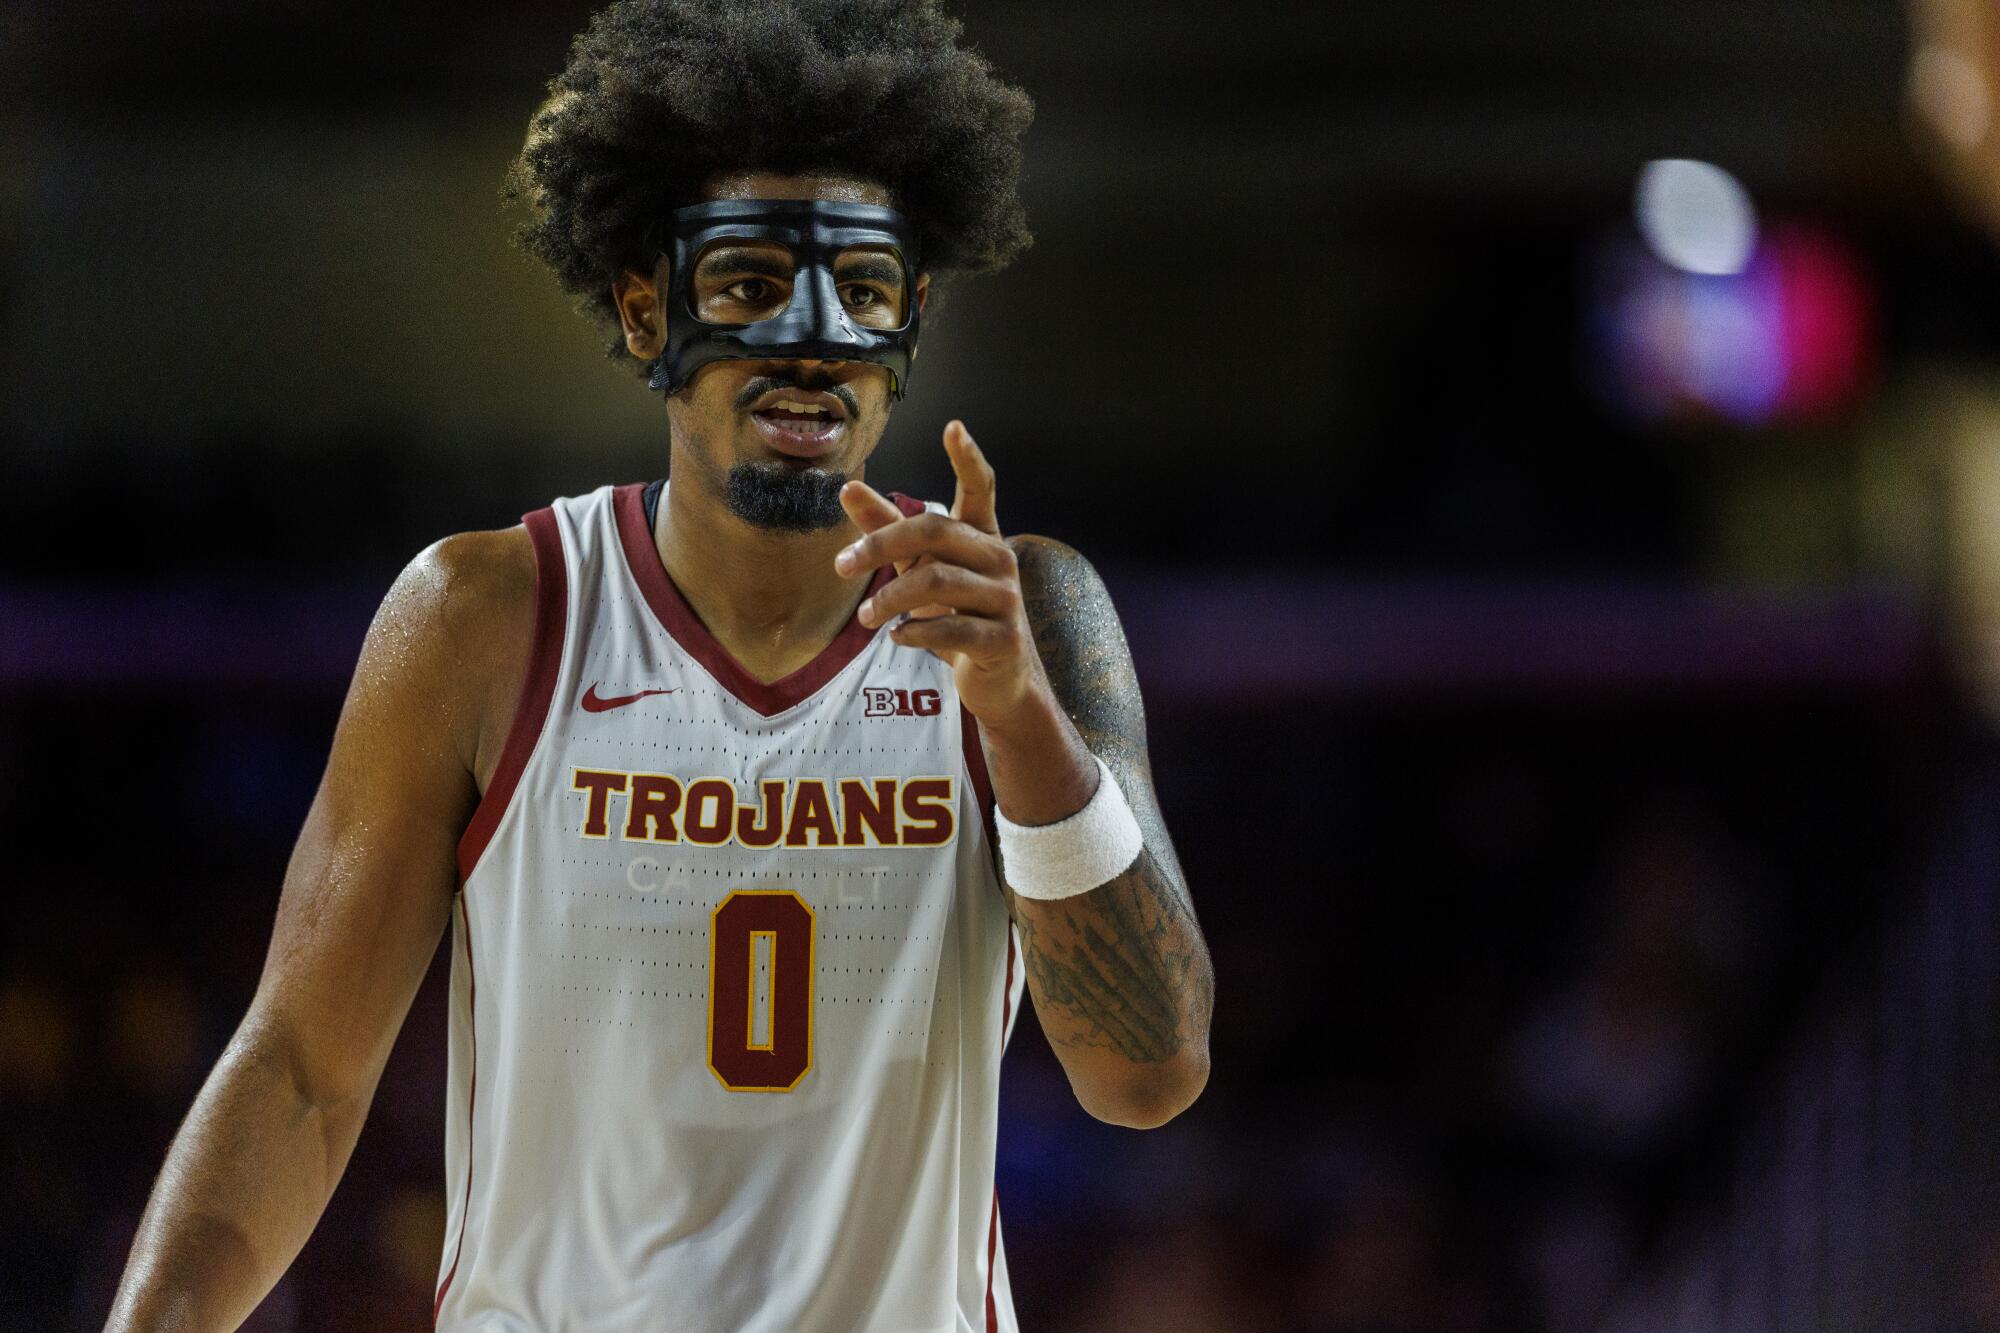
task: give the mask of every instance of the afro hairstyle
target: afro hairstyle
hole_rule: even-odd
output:
[[[622,270],[651,271],[647,230],[668,210],[697,201],[704,182],[730,171],[845,174],[881,185],[915,227],[921,264],[934,277],[998,270],[1031,244],[1019,191],[1022,137],[1034,114],[1029,96],[998,78],[983,55],[958,43],[962,25],[931,0],[619,0],[596,14],[576,40],[507,175],[502,197],[532,214],[514,233],[515,244],[547,265],[581,312],[612,333],[606,355],[629,360],[643,379],[653,368],[626,350],[610,285]]]

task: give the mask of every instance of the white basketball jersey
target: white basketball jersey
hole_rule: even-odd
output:
[[[607,487],[526,516],[540,571],[536,642],[523,699],[500,764],[462,842],[452,978],[447,1156],[449,1219],[435,1312],[439,1328],[532,1333],[1014,1333],[994,1183],[999,1065],[1023,986],[1015,935],[992,864],[986,768],[946,664],[853,622],[807,667],[771,685],[754,680],[707,633],[665,574],[635,486]]]

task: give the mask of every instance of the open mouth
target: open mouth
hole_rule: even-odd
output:
[[[797,401],[781,400],[751,414],[768,441],[781,451],[801,456],[815,456],[832,448],[846,427],[846,419],[826,405]]]

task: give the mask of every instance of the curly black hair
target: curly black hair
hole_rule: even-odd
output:
[[[529,207],[534,218],[513,233],[517,245],[548,265],[582,312],[613,332],[606,355],[630,360],[643,378],[652,369],[626,352],[609,284],[623,268],[649,271],[653,256],[643,250],[646,230],[664,211],[695,201],[701,183],[725,171],[837,172],[880,184],[915,225],[922,267],[935,276],[997,270],[1031,244],[1018,189],[1022,136],[1034,115],[1025,92],[1000,80],[982,54],[958,44],[962,25],[930,0],[619,0],[597,14],[576,40],[507,175],[503,198]]]

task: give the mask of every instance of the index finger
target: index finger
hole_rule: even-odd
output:
[[[843,508],[865,537],[901,519],[904,515],[896,505],[863,481],[851,480],[841,487],[838,498]],[[845,551],[835,558],[836,571],[848,577],[863,571],[847,568],[851,560],[844,561]],[[897,572],[902,572],[905,564],[898,564]]]
[[[838,498],[844,510],[864,534],[875,531],[903,517],[901,509],[862,480],[850,480],[841,487]]]
[[[998,536],[995,473],[962,421],[955,419],[948,423],[944,433],[944,443],[957,480],[952,516],[983,532]]]

